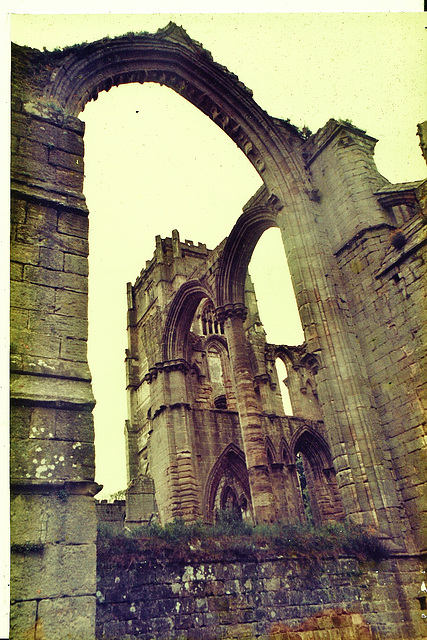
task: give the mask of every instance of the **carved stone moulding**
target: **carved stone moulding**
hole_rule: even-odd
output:
[[[216,316],[220,323],[224,322],[230,318],[241,318],[243,323],[245,321],[247,314],[247,308],[241,303],[229,303],[219,307],[215,310]]]
[[[149,372],[145,376],[143,380],[149,384],[156,379],[159,373],[169,373],[175,371],[180,371],[185,374],[190,370],[190,366],[186,360],[182,359],[177,359],[158,363],[156,363],[154,367],[150,368]]]

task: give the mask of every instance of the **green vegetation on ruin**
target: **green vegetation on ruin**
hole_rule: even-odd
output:
[[[131,530],[125,529],[121,535],[114,534],[106,523],[101,523],[98,539],[98,561],[124,566],[130,566],[135,563],[155,558],[178,562],[195,561],[225,561],[229,560],[254,561],[280,557],[316,562],[329,558],[352,557],[362,561],[379,561],[388,557],[388,552],[384,544],[374,534],[359,526],[340,523],[332,523],[320,525],[273,523],[253,526],[235,517],[232,513],[222,512],[215,525],[207,525],[202,522],[186,523],[180,519],[162,526],[156,523]]]

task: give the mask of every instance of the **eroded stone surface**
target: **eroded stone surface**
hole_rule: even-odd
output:
[[[384,637],[410,639],[423,636],[423,623],[419,612],[414,625],[403,609],[417,589],[420,575],[419,565],[411,560],[400,560],[399,573],[405,578],[402,585],[392,562],[384,562],[372,570],[352,559],[328,560],[319,565],[286,559],[260,561],[254,560],[187,564],[149,561],[134,563],[128,572],[118,566],[98,564],[97,601],[97,637],[140,639],[163,638],[165,633],[172,640],[185,639],[217,640],[221,638],[242,638],[266,640],[367,640]]]
[[[112,86],[130,82],[157,82],[172,88],[206,114],[233,140],[262,177],[265,186],[250,200],[227,240],[211,252],[204,244],[182,243],[176,231],[170,239],[157,238],[155,256],[129,291],[129,331],[143,342],[132,342],[127,356],[127,384],[134,403],[127,432],[130,480],[148,472],[153,477],[161,519],[213,517],[217,508],[228,504],[258,521],[280,517],[293,521],[304,517],[295,466],[298,452],[308,460],[306,474],[316,521],[344,518],[381,530],[399,551],[416,555],[426,551],[426,491],[425,414],[426,399],[425,182],[391,185],[377,173],[373,159],[375,140],[349,123],[332,120],[308,138],[287,122],[272,118],[252,100],[251,92],[180,28],[172,24],[155,35],[145,34],[89,44],[63,52],[45,52],[13,47],[12,133],[11,300],[12,492],[16,496],[18,549],[15,572],[13,632],[16,638],[61,638],[61,629],[88,640],[94,637],[95,520],[88,506],[96,494],[91,410],[94,404],[86,355],[88,222],[83,192],[83,124],[77,116],[87,102]],[[265,344],[253,290],[244,284],[249,257],[264,229],[280,227],[305,336],[303,348]],[[220,635],[232,623],[236,634],[245,633],[245,620],[236,620],[229,610],[209,611],[208,595],[202,592],[182,617],[183,632],[194,638],[215,619]],[[419,602],[413,594],[399,602],[400,612],[374,600],[383,618],[376,633],[387,638],[403,610],[408,621],[419,619]],[[278,356],[286,363],[295,418],[281,414],[274,362]],[[140,633],[167,634],[171,628],[170,618],[159,619]],[[274,610],[255,607],[259,635]],[[123,619],[111,621],[110,633],[123,639],[128,631]],[[405,585],[407,570],[396,561],[397,572]],[[425,124],[419,126],[421,146],[425,147]],[[363,638],[363,625],[353,619]]]

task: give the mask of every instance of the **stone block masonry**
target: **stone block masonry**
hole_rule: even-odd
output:
[[[251,91],[179,27],[171,23],[161,31],[104,40],[52,52],[12,46],[11,348],[12,640],[95,640],[96,546],[93,410],[94,404],[86,348],[87,334],[88,214],[84,194],[84,124],[78,118],[86,103],[114,85],[155,82],[175,90],[219,126],[257,171],[264,184],[243,210],[227,238],[213,250],[180,239],[176,229],[170,238],[157,237],[155,255],[128,294],[129,347],[126,359],[130,415],[127,423],[129,483],[126,519],[134,527],[156,508],[162,524],[177,518],[214,522],[218,510],[231,509],[249,522],[304,521],[308,518],[302,492],[302,465],[315,523],[342,520],[371,527],[388,542],[394,559],[360,578],[345,573],[343,559],[308,578],[298,562],[280,560],[184,566],[152,561],[108,575],[108,564],[99,572],[98,629],[103,638],[167,638],[268,637],[291,640],[386,638],[397,640],[421,638],[420,615],[419,570],[427,548],[425,415],[426,299],[425,282],[426,183],[389,184],[377,171],[372,157],[376,140],[347,122],[332,120],[309,138],[287,121],[270,117],[253,99]],[[246,268],[261,234],[272,226],[281,231],[304,334],[303,346],[267,345]],[[277,356],[286,364],[294,416],[284,416],[278,391]],[[419,126],[421,148],[425,152],[425,124]]]
[[[90,385],[91,377],[87,361],[87,296],[88,214],[83,195],[83,122],[30,100],[21,82],[13,85],[11,235],[11,525],[12,551],[11,574],[11,638],[54,640],[93,640],[95,619],[96,512],[93,497],[98,488],[94,481],[94,439],[92,410],[94,401]]]
[[[414,640],[425,636],[420,607],[412,613],[414,620],[408,621],[404,603],[417,598],[421,584],[422,574],[416,561],[408,559],[398,561],[401,578],[396,575],[396,561],[386,561],[376,565],[364,565],[351,558],[330,559],[319,564],[295,559],[273,558],[258,561],[254,557],[243,560],[197,563],[176,563],[161,559],[148,558],[143,561],[131,561],[126,567],[105,563],[98,563],[97,594],[97,640],[220,640],[224,639],[297,640],[366,640],[381,638],[393,640]]]

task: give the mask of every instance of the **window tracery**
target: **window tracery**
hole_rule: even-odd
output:
[[[214,311],[213,304],[209,302],[209,303],[204,306],[202,313],[202,327],[203,335],[207,336],[215,334],[218,335],[224,335],[224,328],[223,323],[218,321],[215,315]]]

